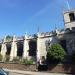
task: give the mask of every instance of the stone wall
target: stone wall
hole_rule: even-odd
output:
[[[74,73],[75,75],[75,64],[61,64],[57,65],[51,64],[52,65],[48,66],[48,72],[49,72],[56,73],[54,72],[59,73]]]
[[[20,70],[31,71],[35,71],[36,69],[36,65],[28,65],[20,64],[8,63],[0,63],[0,67],[8,69],[16,70]]]
[[[66,64],[62,65],[64,64],[60,64],[56,65],[52,64],[48,66],[48,70],[45,72],[56,73],[74,73],[75,75],[75,65],[73,64]],[[8,69],[17,70],[30,71],[36,71],[37,69],[36,70],[36,65],[27,65],[21,64],[7,63],[0,63],[0,67]],[[43,68],[43,67],[42,66],[42,68]]]

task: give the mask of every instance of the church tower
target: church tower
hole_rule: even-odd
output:
[[[64,23],[66,30],[75,30],[75,10],[71,10],[64,12]]]

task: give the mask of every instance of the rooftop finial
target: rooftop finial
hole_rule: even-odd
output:
[[[37,29],[37,33],[39,33],[40,29],[38,24]]]
[[[57,27],[55,23],[55,30],[57,30]]]

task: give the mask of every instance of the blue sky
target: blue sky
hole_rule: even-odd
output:
[[[66,1],[67,0],[0,0],[0,36],[4,36],[5,34],[8,35],[12,35],[14,34],[20,36],[26,34],[24,33],[32,34],[37,33],[37,32],[39,26],[39,32],[46,32],[51,31],[55,29],[55,27],[60,28],[64,28],[63,17],[63,11],[68,9],[68,7]],[[69,2],[69,4],[71,9],[75,8],[75,0],[68,0]]]

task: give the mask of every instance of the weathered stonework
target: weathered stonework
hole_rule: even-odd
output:
[[[3,56],[3,60],[8,53],[10,57],[10,61],[11,61],[15,58],[13,57],[17,57],[17,56],[22,58],[24,59],[28,59],[32,57],[36,58],[38,62],[40,60],[43,55],[46,59],[47,49],[48,51],[48,46],[49,46],[55,43],[62,43],[60,44],[64,47],[63,48],[67,50],[68,54],[72,54],[73,50],[74,52],[75,46],[75,32],[73,28],[75,27],[74,15],[73,14],[74,14],[75,12],[73,9],[72,11],[70,11],[64,12],[64,20],[65,28],[64,30],[60,30],[56,29],[55,31],[43,33],[39,33],[39,32],[34,36],[30,36],[26,34],[25,35],[25,36],[19,38],[15,36],[13,36],[13,39],[8,41],[6,40],[6,36],[2,42],[0,42],[1,46],[1,53]],[[7,48],[6,44],[10,43],[9,42],[11,43],[11,48],[9,48],[11,49]],[[20,40],[22,44],[20,45],[19,46],[21,46],[21,48],[18,48],[18,42],[19,41],[20,43]],[[72,16],[74,17],[71,19]],[[69,28],[69,30],[66,29]],[[73,15],[69,15],[71,14]],[[72,21],[70,20],[74,20]]]

